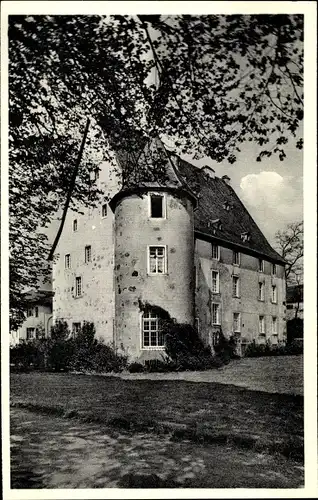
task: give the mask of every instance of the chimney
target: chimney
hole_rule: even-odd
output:
[[[222,180],[228,185],[229,185],[231,180],[227,175],[223,175],[225,176],[222,176]]]
[[[211,167],[207,165],[205,165],[202,169],[202,171],[206,174],[211,178],[214,179],[215,177],[215,170]]]

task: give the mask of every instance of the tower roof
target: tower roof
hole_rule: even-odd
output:
[[[124,174],[123,188],[110,200],[110,205],[113,211],[120,199],[135,193],[146,192],[150,189],[176,191],[181,192],[191,198],[196,209],[194,213],[194,230],[201,238],[217,240],[232,246],[239,247],[248,252],[260,255],[277,262],[285,263],[283,259],[271,246],[233,189],[230,185],[228,176],[217,177],[209,171],[197,167],[168,152],[159,138],[140,146],[138,151],[134,150],[133,157],[129,158],[129,154],[118,153],[117,158],[123,172],[128,174],[126,182]],[[127,162],[131,162],[128,166],[129,172],[127,170]]]

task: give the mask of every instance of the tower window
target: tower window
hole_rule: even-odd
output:
[[[161,319],[158,314],[159,313],[150,310],[145,312],[142,318],[142,348],[164,348],[164,336],[161,329],[160,324]]]
[[[277,267],[275,263],[273,264],[272,265],[272,275],[275,276],[277,275]]]
[[[74,219],[73,222],[73,230],[75,233],[78,229],[78,223],[77,219]]]
[[[102,218],[108,217],[107,216],[107,204],[103,204],[102,207]]]
[[[38,317],[39,315],[39,309],[37,305],[35,308],[35,317]]]
[[[259,260],[259,272],[264,272],[264,260],[260,259]]]
[[[151,194],[150,197],[150,217],[153,218],[164,218],[165,216],[164,203],[164,195]]]
[[[70,254],[66,254],[65,257],[65,269],[69,269],[71,266],[71,258]]]
[[[85,249],[85,263],[91,262],[91,246],[86,246]]]
[[[82,278],[80,277],[76,277],[75,286],[75,291],[76,297],[78,297],[82,295]]]
[[[166,273],[167,264],[166,261],[166,246],[148,246],[148,270],[149,274],[162,274]]]

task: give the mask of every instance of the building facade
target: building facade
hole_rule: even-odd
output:
[[[26,314],[26,318],[20,328],[10,333],[10,345],[14,346],[18,344],[22,341],[27,341],[50,336],[51,327],[53,323],[52,302],[52,292],[45,290],[39,290],[38,292],[30,294],[29,299],[29,305]]]
[[[173,318],[176,322],[194,325],[205,343],[214,346],[222,332],[228,338],[232,336],[236,338],[239,352],[244,353],[244,347],[253,340],[259,343],[270,342],[274,344],[286,341],[284,261],[271,247],[231,187],[227,175],[221,179],[215,176],[212,169],[199,169],[180,159],[166,153],[166,174],[164,182],[149,180],[138,185],[123,188],[117,168],[102,163],[97,181],[106,198],[94,209],[81,209],[82,213],[70,212],[67,217],[63,233],[59,242],[53,270],[53,319],[65,319],[73,331],[77,332],[84,320],[94,322],[97,336],[125,351],[131,358],[142,362],[161,356],[165,345],[160,330],[160,318]]]

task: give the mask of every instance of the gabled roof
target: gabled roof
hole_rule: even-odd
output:
[[[29,292],[25,295],[25,297],[27,301],[30,305],[40,304],[45,305],[52,305],[52,301],[54,294],[55,293],[49,290],[40,289],[36,291],[34,290],[33,290]]]
[[[194,229],[198,236],[223,242],[230,246],[240,247],[248,252],[260,255],[274,261],[284,263],[283,259],[270,245],[253,219],[231,186],[226,182],[229,178],[225,176],[221,179],[213,175],[213,168],[209,174],[203,169],[198,168],[174,155],[168,152],[160,140],[154,139],[140,150],[138,154],[138,167],[133,169],[133,174],[130,178],[130,183],[125,185],[110,201],[110,205],[113,210],[120,199],[133,193],[146,191],[152,189],[174,190],[181,191],[189,196],[192,200],[196,209],[194,213]],[[125,162],[128,156],[116,155],[121,167],[125,170]],[[163,167],[164,175],[156,175],[156,162],[160,156],[159,168]],[[147,168],[154,157],[155,161],[153,168]]]
[[[218,177],[212,177],[193,165],[179,158],[177,167],[180,174],[189,187],[193,190],[198,199],[198,207],[195,211],[194,220],[195,231],[201,234],[226,243],[244,248],[253,253],[257,253],[272,260],[284,263],[283,259],[271,246],[231,186],[224,180]],[[215,224],[218,219],[219,223]]]

